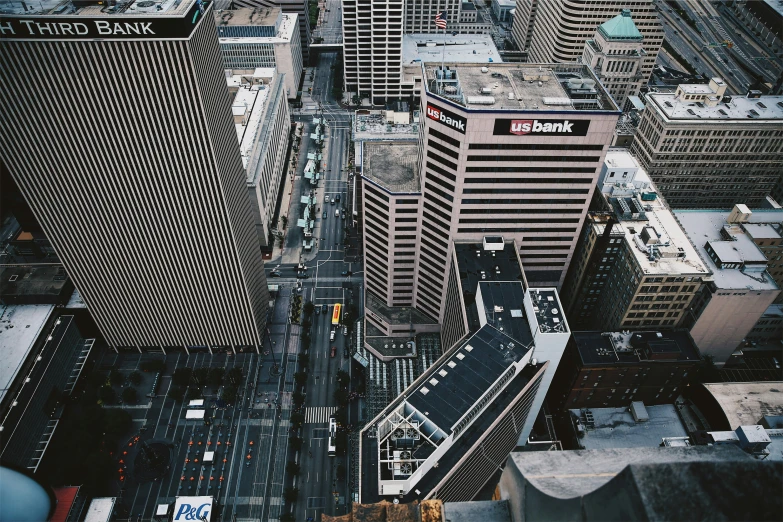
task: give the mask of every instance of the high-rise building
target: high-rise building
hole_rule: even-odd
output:
[[[528,52],[528,61],[539,63],[568,63],[577,61],[581,58],[586,41],[593,37],[599,25],[616,16],[618,12],[627,9],[631,11],[634,23],[642,35],[645,54],[640,65],[640,72],[644,81],[648,80],[664,38],[663,28],[658,16],[656,3],[652,0],[633,1],[621,0],[566,0],[554,1],[532,0],[517,0],[517,6],[512,29],[512,35],[518,48]]]
[[[596,74],[603,84],[614,98],[619,107],[624,107],[628,96],[635,96],[639,94],[640,90],[646,79],[641,72],[642,63],[646,53],[643,47],[643,36],[636,27],[631,17],[631,10],[624,9],[619,15],[600,25],[593,38],[586,41],[582,58],[583,63],[593,68]]]
[[[517,242],[530,286],[561,286],[572,256],[620,111],[588,67],[579,64],[557,65],[517,64],[447,64],[444,75],[438,66],[425,64],[421,104],[423,117],[420,132],[420,175],[422,191],[415,262],[414,306],[442,323],[445,310],[444,302],[450,271],[451,241],[475,241],[486,235],[502,235]]]
[[[230,69],[235,74],[251,74],[255,68],[274,68],[281,74],[285,75],[285,89],[287,98],[293,99],[297,97],[303,71],[303,63],[297,14],[283,14],[279,8],[268,8],[258,9],[243,8],[235,10],[218,11],[214,13],[226,70]]]
[[[757,91],[751,91],[745,96],[726,96],[726,83],[714,77],[708,85],[698,84],[684,84],[679,86],[675,93],[655,93],[647,95],[646,104],[631,150],[637,156],[672,208],[730,208],[737,202],[752,207],[762,206],[780,178],[780,166],[783,161],[783,96],[763,96]]]
[[[253,8],[280,8],[284,14],[296,14],[299,27],[300,46],[303,62],[306,66],[310,61],[310,52],[311,32],[309,20],[309,11],[308,7],[309,1],[316,1],[314,0],[229,0],[217,8],[222,9]]]
[[[599,329],[606,331],[681,327],[691,303],[710,273],[669,209],[659,197],[646,175],[627,151],[614,149],[607,152],[599,183],[602,192],[597,198],[603,210],[589,213],[563,289],[566,311],[573,328],[581,330]]]
[[[255,350],[261,346],[269,297],[236,134],[217,35],[209,5],[197,0],[168,0],[162,3],[139,2],[110,7],[94,4],[76,6],[47,1],[28,6],[4,3],[0,23],[0,136],[3,142],[0,156],[61,259],[110,347],[117,349],[144,350]]]
[[[705,282],[689,307],[684,326],[688,328],[702,355],[711,356],[717,366],[723,366],[735,350],[743,345],[748,335],[780,293],[780,288],[767,270],[770,262],[755,241],[765,243],[774,239],[762,238],[767,235],[764,224],[769,223],[770,213],[752,211],[744,205],[738,204],[730,211],[704,210],[676,210],[674,214],[711,273],[709,280]],[[780,212],[772,212],[779,220]]]

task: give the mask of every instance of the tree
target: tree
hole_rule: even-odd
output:
[[[209,385],[217,387],[222,384],[225,373],[225,368],[213,368],[209,370],[208,381]]]
[[[307,354],[300,354],[299,357],[299,363],[301,368],[307,368],[309,365],[309,355]]]
[[[352,98],[352,103],[355,105],[359,105],[361,102],[361,98],[358,94],[354,94]]]
[[[128,375],[128,380],[132,385],[137,386],[141,384],[142,378],[142,374],[137,371],[135,371]]]
[[[111,386],[104,386],[99,389],[98,397],[100,401],[104,404],[112,404],[116,403],[117,399],[117,394]]]
[[[279,517],[280,522],[294,522],[295,520],[295,516],[292,512],[287,512],[283,514]]]
[[[292,475],[293,476],[297,476],[300,472],[301,468],[299,464],[297,462],[291,461],[289,462],[288,463],[288,470]]]
[[[138,394],[136,389],[132,387],[128,387],[122,390],[122,399],[124,403],[136,404],[138,398]]]
[[[280,221],[281,219],[281,225],[284,230],[286,229],[288,223],[288,219],[287,216],[281,216]]]
[[[315,307],[315,305],[310,301],[309,301],[304,305],[303,309],[304,313],[308,316],[312,315],[314,311]]]
[[[289,439],[289,443],[294,451],[298,451],[302,448],[303,444],[303,440],[301,438],[297,437],[292,437]]]
[[[102,432],[105,436],[108,445],[113,448],[119,438],[129,433],[132,427],[132,417],[126,410],[120,409],[103,409],[102,423],[97,423],[103,425]]]
[[[204,386],[207,384],[209,373],[209,368],[205,367],[201,367],[194,370],[193,375],[193,382],[200,386]]]
[[[140,369],[144,372],[149,372],[160,373],[165,370],[165,361],[160,359],[156,359],[152,360],[143,361],[140,365]]]
[[[293,403],[295,407],[299,407],[304,403],[305,397],[302,393],[297,391],[293,393],[292,398]]]
[[[343,464],[339,464],[336,469],[336,480],[341,481],[345,480],[346,476],[346,469],[344,465]]]
[[[172,376],[172,381],[175,385],[183,387],[188,386],[191,382],[193,369],[186,367],[182,368],[177,368],[174,372]]]
[[[293,413],[290,418],[290,422],[292,426],[298,427],[300,426],[304,423],[305,419],[304,415],[301,413]]]
[[[344,407],[340,407],[334,412],[334,416],[337,423],[342,426],[347,426],[347,412]]]
[[[303,386],[307,381],[307,374],[304,372],[298,372],[294,374],[294,379],[295,381],[298,386]]]
[[[347,387],[350,381],[350,378],[349,373],[343,370],[338,370],[336,374],[337,382],[338,382],[338,386],[343,387]]]
[[[171,386],[168,392],[168,397],[172,399],[177,402],[181,402],[184,398],[184,391],[182,387],[176,386]]]
[[[112,386],[122,386],[125,382],[125,375],[118,370],[114,369],[110,371],[109,379]]]
[[[296,502],[299,494],[299,489],[294,487],[284,489],[284,495],[285,501],[291,504]]]
[[[242,381],[243,375],[241,367],[234,367],[228,371],[226,375],[226,380],[233,385],[238,386]]]
[[[231,404],[236,400],[237,396],[238,389],[233,386],[225,386],[221,394],[221,399],[227,403]]]
[[[202,393],[201,388],[197,387],[189,387],[186,396],[187,400],[196,400],[202,398]]]

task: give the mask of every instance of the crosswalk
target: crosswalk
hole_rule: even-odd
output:
[[[336,411],[337,407],[334,406],[330,407],[307,407],[305,413],[305,423],[328,423],[331,415]]]

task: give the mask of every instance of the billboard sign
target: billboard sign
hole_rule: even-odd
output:
[[[515,135],[560,136],[586,136],[590,124],[590,120],[567,120],[539,119],[496,119],[493,135]]]
[[[212,510],[213,497],[209,496],[201,496],[199,497],[177,497],[175,504],[173,522],[209,522]]]
[[[196,0],[185,15],[169,16],[163,14],[156,16],[133,15],[79,16],[60,15],[8,16],[0,16],[0,39],[37,40],[83,40],[106,39],[114,40],[165,39],[181,39],[188,38],[206,12],[209,2]]]
[[[463,134],[465,134],[467,120],[464,118],[450,111],[441,108],[429,102],[427,104],[426,111],[427,117]]]

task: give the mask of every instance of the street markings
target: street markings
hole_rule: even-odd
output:
[[[333,406],[334,407],[307,407],[305,415],[305,423],[328,423],[330,416],[336,411],[337,407]]]

